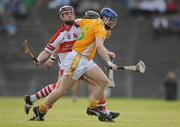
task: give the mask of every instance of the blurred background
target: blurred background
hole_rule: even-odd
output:
[[[111,89],[111,96],[114,97],[141,98],[156,98],[173,100],[180,98],[180,89],[179,85],[180,77],[180,15],[180,0],[0,0],[0,70],[0,96],[22,96],[25,94],[32,94],[50,83],[57,82],[58,68],[57,64],[53,69],[48,70],[39,68],[32,64],[31,60],[26,56],[22,54],[20,48],[22,42],[26,39],[28,39],[31,48],[36,56],[44,49],[50,38],[59,27],[61,23],[58,17],[58,10],[61,5],[72,5],[75,9],[77,17],[83,17],[85,10],[94,10],[99,12],[104,7],[110,7],[117,11],[119,15],[119,21],[117,26],[113,29],[111,38],[107,40],[105,44],[108,49],[115,52],[117,56],[115,63],[119,65],[135,65],[140,59],[144,61],[147,67],[146,73],[142,74],[120,70],[114,72],[114,78],[116,87]],[[88,92],[87,85],[82,84],[78,90],[79,96],[87,96]],[[101,58],[97,55],[95,60],[103,69],[105,65]]]

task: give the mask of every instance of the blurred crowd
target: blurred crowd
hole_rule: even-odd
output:
[[[22,19],[26,18],[27,14],[27,9],[25,5],[23,4],[21,0],[0,0],[0,30],[1,32],[5,32],[7,34],[11,36],[11,35],[15,35],[17,31],[16,24],[16,20]]]
[[[44,0],[0,0],[0,32],[4,32],[8,35],[15,35],[17,31],[16,25],[16,21],[19,20],[25,19],[27,17],[28,7],[32,7],[33,3],[34,4],[38,7],[47,6],[48,9],[57,9],[61,6],[66,5],[72,5],[75,9],[76,14],[80,16],[82,16],[85,11],[88,10],[92,10],[99,11],[103,4],[101,0],[49,0],[48,2]],[[136,16],[142,15],[146,17],[153,17],[152,26],[153,30],[157,33],[167,32],[178,33],[180,32],[180,16],[178,12],[179,12],[180,6],[180,0],[114,0],[108,1],[110,0],[104,0],[104,2],[114,2],[120,5],[127,6],[130,11],[131,15]],[[47,3],[47,5],[43,4]]]
[[[179,33],[180,31],[180,16],[178,12],[179,12],[180,6],[180,1],[176,0],[129,0],[128,6],[130,10],[130,11],[133,16],[142,15],[146,17],[152,16],[153,17],[152,26],[153,30],[157,33]]]
[[[100,9],[100,5],[99,1],[95,0],[89,0],[91,1],[87,0],[53,0],[48,3],[48,8],[51,9],[55,9],[61,7],[59,6],[68,5],[72,5],[75,9],[76,14],[79,15],[80,15],[87,10],[91,9],[96,11]]]
[[[16,34],[17,30],[16,22],[19,20],[21,20],[27,18],[28,8],[29,7],[35,7],[35,6],[39,8],[47,5],[43,4],[47,2],[44,0],[0,0],[0,32],[3,32],[11,36]],[[47,7],[49,9],[57,9],[62,6],[65,5],[72,5],[75,9],[75,11],[77,15],[81,15],[87,10],[91,9],[97,11],[100,9],[101,5],[97,0],[90,0],[92,1],[86,0],[49,0],[49,4],[48,2]]]

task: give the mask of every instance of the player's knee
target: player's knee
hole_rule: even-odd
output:
[[[105,86],[107,86],[109,83],[109,79],[108,78],[104,78],[104,79],[100,81],[100,85],[101,84]]]
[[[106,79],[104,83],[104,84],[106,87],[109,83],[109,79]]]

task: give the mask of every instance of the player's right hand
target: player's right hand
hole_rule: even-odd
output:
[[[113,70],[117,70],[117,65],[115,64],[111,64],[113,65],[109,65],[111,66]]]
[[[108,30],[106,32],[106,38],[110,38],[111,36],[111,32],[112,31]]]
[[[33,63],[37,66],[41,65],[40,64],[40,62],[35,58],[34,57]]]
[[[113,70],[117,70],[117,65],[113,63],[109,60],[108,62],[107,60],[107,65],[111,67]]]
[[[112,59],[115,59],[116,57],[116,56],[115,52],[109,51],[107,52],[108,56]]]

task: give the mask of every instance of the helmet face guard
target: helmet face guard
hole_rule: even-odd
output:
[[[107,25],[111,28],[115,27],[118,21],[118,19],[116,18],[109,18],[107,24],[105,25]]]
[[[109,28],[111,28],[115,27],[118,21],[118,16],[116,12],[109,8],[103,8],[100,13],[101,18],[103,19],[103,17],[107,17],[108,20],[106,24],[105,22],[105,26],[109,26]]]

